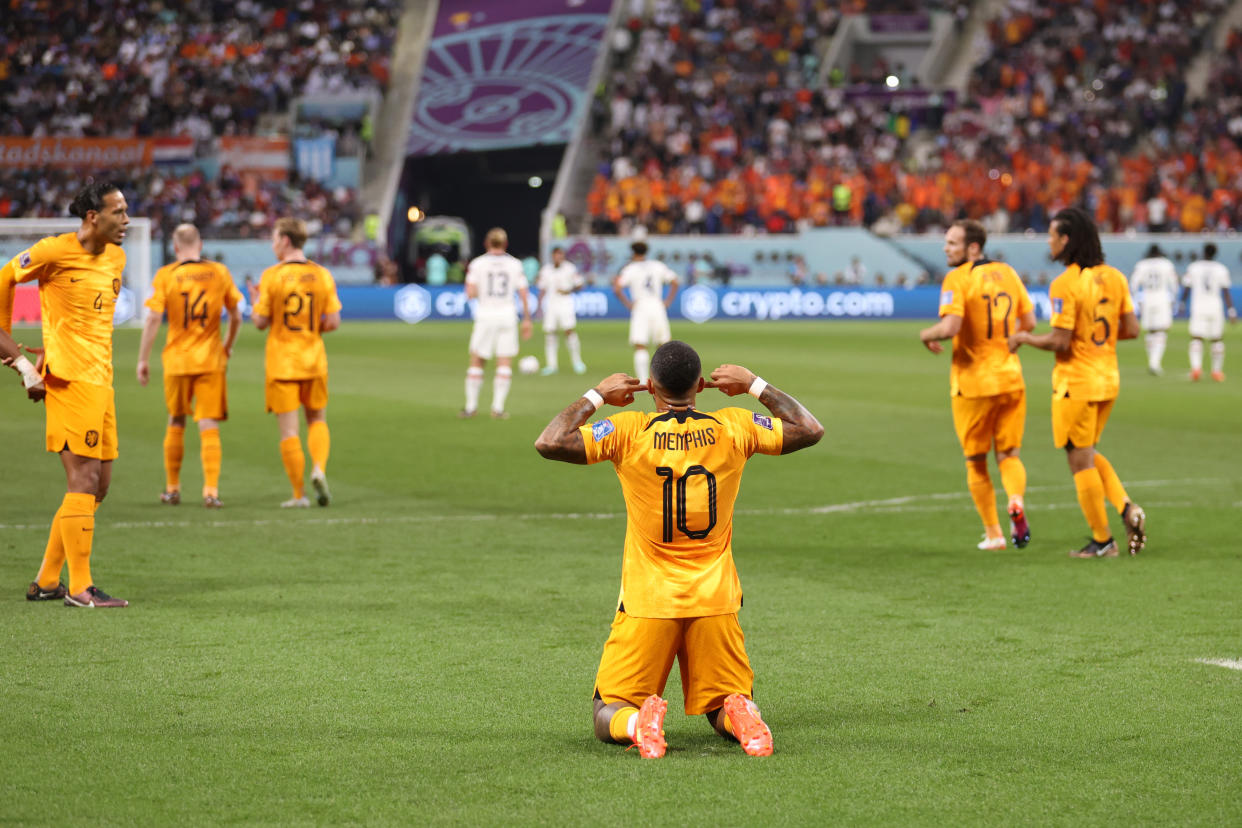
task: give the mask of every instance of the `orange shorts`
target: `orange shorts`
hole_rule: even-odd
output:
[[[1051,409],[1054,445],[1059,448],[1084,447],[1092,447],[1099,441],[1116,400],[1093,401],[1074,399],[1067,395],[1054,394]]]
[[[952,396],[952,411],[954,426],[965,457],[986,454],[991,450],[994,442],[997,451],[1008,451],[1020,448],[1024,433],[1026,406],[1024,389],[997,395],[971,398],[960,396]]]
[[[225,371],[189,375],[164,375],[164,388],[167,408],[170,416],[186,416],[192,414],[196,421],[205,419],[226,420],[228,415]]]
[[[323,410],[328,404],[327,374],[312,378],[293,380],[267,379],[265,389],[265,399],[267,412],[279,414],[297,410],[301,405],[313,410]]]
[[[44,377],[46,396],[44,401],[46,410],[46,445],[48,451],[58,453],[66,448],[74,454],[83,457],[110,461],[118,457],[118,439],[116,421],[115,396],[113,388],[80,381],[67,381],[48,374]]]
[[[604,648],[595,684],[595,694],[606,704],[623,701],[638,707],[648,695],[663,693],[675,656],[679,664],[686,715],[699,715],[721,707],[725,698],[734,693],[752,696],[754,677],[744,646],[744,638],[736,614],[691,618],[658,619],[636,618],[618,611]]]

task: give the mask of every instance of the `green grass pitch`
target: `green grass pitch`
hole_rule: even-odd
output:
[[[262,335],[245,328],[230,373],[231,418],[224,428],[223,511],[201,509],[197,435],[188,434],[181,507],[160,506],[164,412],[158,376],[144,389],[133,379],[139,331],[118,330],[115,347],[121,450],[110,495],[98,515],[93,567],[100,586],[133,602],[127,610],[86,612],[23,601],[64,487],[60,463],[43,451],[43,414],[10,379],[0,400],[0,821],[18,824],[109,823],[168,824],[271,823],[684,825],[1236,823],[1242,772],[1242,672],[1195,661],[1242,658],[1242,553],[1239,546],[1242,367],[1227,384],[1187,382],[1185,325],[1172,335],[1163,379],[1147,376],[1141,343],[1122,344],[1123,392],[1101,445],[1149,516],[1151,546],[1139,558],[1076,562],[1065,555],[1087,536],[1064,458],[1049,445],[1049,353],[1023,351],[1030,400],[1025,449],[1032,546],[983,554],[947,403],[948,356],[932,357],[917,342],[918,323],[718,323],[675,330],[699,348],[706,367],[738,361],[803,400],[827,427],[825,440],[797,456],[753,459],[738,502],[733,545],[747,599],[742,615],[762,709],[775,734],[776,756],[755,761],[682,712],[676,669],[669,683],[668,757],[650,763],[590,735],[591,682],[617,596],[624,509],[612,469],[544,462],[531,445],[545,423],[603,374],[633,368],[621,323],[582,326],[589,376],[516,377],[506,421],[459,421],[468,330],[462,324],[349,323],[330,336],[333,505],[290,514],[273,419],[262,411]],[[1231,365],[1242,366],[1242,344],[1230,328]],[[726,399],[707,391],[700,408],[720,407]],[[539,335],[523,351],[543,354]]]

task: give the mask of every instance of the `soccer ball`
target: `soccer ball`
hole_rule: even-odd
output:
[[[533,355],[526,355],[519,360],[518,365],[519,372],[526,375],[533,375],[539,370],[540,364],[538,358]]]

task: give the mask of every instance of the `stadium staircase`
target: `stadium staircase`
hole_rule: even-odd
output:
[[[376,122],[371,154],[363,169],[361,199],[365,213],[380,217],[377,238],[386,238],[387,227],[403,170],[406,144],[428,45],[439,7],[439,0],[405,0],[395,42],[388,89],[383,99]]]
[[[1225,10],[1216,24],[1213,39],[1192,63],[1186,72],[1187,99],[1194,100],[1203,98],[1207,93],[1213,65],[1227,45],[1229,34],[1234,30],[1242,27],[1242,0],[1234,0],[1230,7]]]

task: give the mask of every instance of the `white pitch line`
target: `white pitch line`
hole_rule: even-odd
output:
[[[176,521],[124,521],[100,524],[103,529],[209,528],[280,526],[382,525],[387,524],[457,522],[595,520],[617,520],[625,518],[625,512],[589,512],[585,513],[527,513],[509,514],[485,513],[450,515],[403,515],[385,517],[279,518],[242,520]],[[968,498],[968,491],[955,491],[866,500],[810,507],[755,509],[737,509],[733,514],[743,516],[785,515],[791,516],[851,513],[866,511],[873,513],[890,513],[943,511],[951,507],[921,505],[927,501],[948,501]],[[1137,481],[1126,484],[1132,488],[1222,482],[1215,478]],[[0,524],[0,530],[29,531],[47,531],[48,523],[32,524]],[[1076,503],[1044,503],[1037,507],[1041,510],[1078,508]],[[1195,505],[1189,502],[1148,503],[1154,507],[1181,508]],[[1065,486],[1028,487],[1028,492],[1063,491]]]
[[[1242,671],[1242,660],[1220,659],[1208,659],[1200,658],[1195,660],[1196,662],[1207,665],[1223,667],[1229,669]]]

